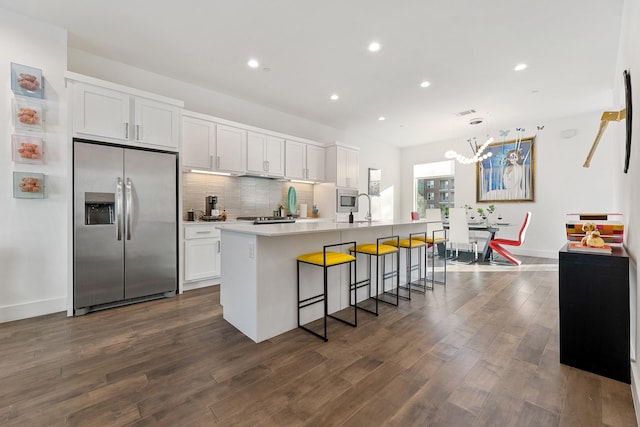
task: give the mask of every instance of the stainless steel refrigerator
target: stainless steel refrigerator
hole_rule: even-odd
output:
[[[177,289],[177,157],[175,153],[159,152],[95,143],[88,141],[74,140],[74,161],[74,314],[81,314],[98,309],[165,296],[174,296]]]

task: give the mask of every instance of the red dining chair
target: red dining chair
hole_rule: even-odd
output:
[[[530,223],[531,217],[531,212],[527,212],[523,223],[520,229],[519,234],[517,240],[501,239],[492,239],[489,243],[490,248],[494,251],[501,255],[509,261],[515,265],[519,265],[523,262],[516,257],[510,252],[501,245],[512,246],[520,246],[524,243],[526,232]]]

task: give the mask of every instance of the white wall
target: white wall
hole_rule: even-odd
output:
[[[68,224],[68,142],[66,138],[66,98],[63,75],[66,68],[66,31],[38,23],[2,9],[0,16],[0,81],[2,85],[0,108],[0,237],[0,322],[47,313],[66,310],[68,275],[67,254],[70,235]],[[10,66],[12,62],[42,69],[46,101],[45,106],[45,165],[14,164],[11,160],[10,143],[13,132],[11,102],[14,97],[11,89]],[[14,199],[12,189],[12,176],[14,171],[37,172],[46,174],[45,199]]]
[[[630,276],[631,284],[632,346],[639,341],[640,323],[636,315],[640,302],[637,291],[638,287],[637,262],[640,251],[640,194],[638,187],[640,180],[640,121],[636,112],[632,133],[632,148],[629,172],[625,174],[621,172],[624,149],[625,133],[622,129],[618,129],[616,138],[617,156],[616,166],[614,170],[618,184],[616,197],[621,205],[625,216],[625,233],[626,247],[631,259],[631,267]],[[627,69],[631,71],[633,100],[637,112],[640,102],[640,52],[637,47],[640,39],[640,0],[626,0],[623,13],[623,22],[621,34],[621,40],[615,81],[616,85],[615,92],[616,105],[618,109],[624,106],[623,70]],[[639,394],[640,374],[640,368],[637,362],[632,362],[632,388],[637,419],[640,419],[640,398]]]
[[[240,99],[216,91],[204,89],[189,83],[179,81],[75,49],[68,49],[68,69],[72,71],[185,101],[185,109],[270,130],[329,144],[338,141],[361,148],[360,157],[360,191],[367,192],[367,168],[382,168],[382,191],[386,191],[386,208],[384,218],[391,218],[400,213],[399,164],[399,150],[390,144],[376,143],[355,135],[308,120]],[[372,211],[379,217],[383,215],[379,199],[373,201]],[[396,194],[391,199],[389,194]]]
[[[602,111],[580,116],[533,124],[515,123],[506,139],[515,139],[515,127],[525,127],[524,136],[533,136],[538,132],[535,144],[535,202],[494,203],[506,221],[518,224],[522,222],[526,211],[532,211],[532,221],[524,245],[513,249],[514,253],[552,258],[558,258],[558,251],[566,241],[564,226],[566,212],[618,212],[613,195],[614,175],[611,171],[618,166],[614,160],[613,133],[604,133],[590,168],[583,168],[582,165],[599,126]],[[408,190],[413,188],[413,165],[444,160],[445,151],[452,149],[464,155],[470,155],[471,151],[466,140],[454,140],[403,149],[401,153],[402,188],[407,190],[402,193],[402,214],[408,216],[413,207],[412,193]],[[455,203],[457,208],[468,204],[475,207],[486,207],[489,203],[476,203],[476,165],[455,164]],[[519,227],[508,227],[501,230],[498,235],[505,238],[516,238]],[[479,143],[483,141],[487,133],[498,140],[499,130],[483,129],[477,134]],[[571,138],[562,138],[562,131],[576,129],[577,135]],[[543,130],[537,132],[537,126],[544,126]],[[610,124],[611,128],[624,125]]]

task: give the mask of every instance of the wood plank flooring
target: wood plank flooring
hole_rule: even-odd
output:
[[[449,271],[447,285],[394,307],[382,304],[380,317],[361,312],[357,329],[329,320],[329,343],[298,329],[257,345],[223,320],[218,287],[199,289],[171,298],[69,318],[63,313],[0,324],[0,426],[215,426],[219,425],[308,426],[628,426],[637,426],[629,385],[559,364],[557,268],[553,260],[526,258],[526,268]]]

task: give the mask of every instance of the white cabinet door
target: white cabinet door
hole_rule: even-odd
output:
[[[249,131],[247,135],[247,172],[274,177],[284,177],[284,139],[259,133]]]
[[[346,164],[346,172],[348,187],[353,188],[359,188],[359,151],[355,150],[347,149]]]
[[[359,184],[359,151],[342,147],[337,147],[336,154],[336,184],[338,187],[353,188],[358,188]]]
[[[347,150],[346,150],[338,146],[335,150],[336,155],[335,159],[329,158],[329,162],[333,160],[336,162],[335,168],[336,174],[336,186],[349,188],[348,182],[349,182],[346,171],[347,169]]]
[[[75,133],[118,139],[125,141],[129,139],[133,131],[130,121],[130,96],[124,93],[74,82],[73,89],[73,129]]]
[[[156,101],[148,99],[136,97],[134,101],[135,108],[134,113],[135,121],[135,125],[132,139],[137,142],[170,148],[173,149],[178,149],[178,139],[179,109],[170,105]]]
[[[183,115],[182,118],[182,163],[183,167],[189,167],[203,169],[212,169],[212,159],[215,147],[215,123],[209,121]]]
[[[265,159],[268,170],[268,175],[274,177],[283,177],[285,172],[284,167],[284,155],[285,151],[284,146],[285,142],[283,138],[280,138],[271,136],[267,136],[265,146]]]
[[[248,132],[247,137],[247,172],[254,173],[265,174],[269,171],[266,163],[266,155],[265,151],[267,138],[267,135],[253,132]]]
[[[325,155],[324,148],[317,146],[308,144],[306,148],[307,172],[307,179],[314,181],[324,181],[325,175]]]
[[[307,179],[306,170],[306,144],[300,142],[287,140],[285,144],[285,173],[287,178],[294,179],[300,179],[302,180]]]
[[[241,129],[225,125],[218,124],[216,127],[216,163],[215,168],[222,171],[243,173],[245,170],[245,150],[247,134],[246,130]]]
[[[202,280],[216,277],[220,275],[220,238],[205,238],[203,239],[195,239],[185,240],[185,253],[184,257],[185,263],[185,281]]]

